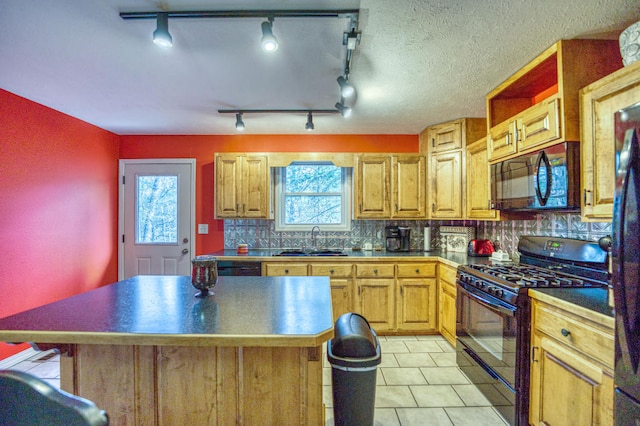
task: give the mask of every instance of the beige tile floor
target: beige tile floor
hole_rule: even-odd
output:
[[[380,336],[382,360],[377,370],[377,380],[375,404],[375,426],[425,426],[430,425],[445,426],[449,425],[461,426],[465,425],[478,426],[503,426],[507,424],[485,398],[457,367],[454,348],[441,336]],[[59,356],[51,352],[46,352],[34,356],[11,367],[13,369],[25,371],[43,379],[55,386],[60,387],[59,368]],[[333,425],[333,408],[331,378],[331,367],[325,355],[323,373],[323,399],[326,406],[326,426]]]
[[[466,377],[457,366],[454,348],[441,336],[380,336],[382,359],[377,371],[377,379],[374,420],[376,426],[424,426],[431,425],[444,426],[451,425],[494,426],[507,424],[500,415],[480,392]],[[333,408],[331,378],[331,367],[325,356],[323,372],[323,399],[326,406],[326,426],[333,425]]]

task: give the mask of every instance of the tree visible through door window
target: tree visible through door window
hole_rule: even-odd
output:
[[[320,226],[326,230],[348,230],[350,226],[350,176],[349,169],[335,166],[329,163],[293,163],[286,168],[282,168],[277,170],[276,212],[278,229],[307,230],[316,225]]]
[[[136,183],[137,202],[136,209],[136,243],[143,244],[172,243],[177,243],[178,207],[178,176],[137,176]]]

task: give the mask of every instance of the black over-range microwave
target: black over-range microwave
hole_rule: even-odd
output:
[[[526,154],[491,165],[491,182],[492,204],[495,209],[506,211],[552,210],[567,211],[580,210],[580,164],[579,143],[565,142],[541,150]]]

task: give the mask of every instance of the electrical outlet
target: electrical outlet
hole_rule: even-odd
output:
[[[198,224],[198,234],[208,234],[208,224]]]

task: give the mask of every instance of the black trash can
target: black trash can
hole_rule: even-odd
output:
[[[372,426],[374,422],[374,412],[377,366],[381,361],[380,345],[376,334],[364,317],[355,313],[345,313],[336,320],[334,332],[335,337],[327,342],[327,356],[332,368],[332,378],[334,417],[336,426]]]

